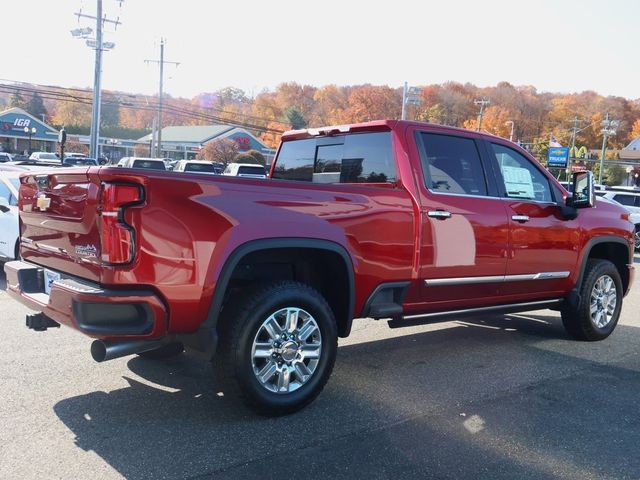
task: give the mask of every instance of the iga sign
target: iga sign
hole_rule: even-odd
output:
[[[565,147],[550,147],[548,153],[548,167],[557,168],[566,168],[568,163],[569,153],[569,148]]]

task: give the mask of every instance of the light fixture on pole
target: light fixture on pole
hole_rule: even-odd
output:
[[[421,87],[409,86],[405,81],[403,88],[401,119],[406,121],[407,117],[407,112],[406,105],[421,105],[421,98],[420,98],[422,91]]]
[[[36,134],[37,130],[34,126],[30,128],[25,126],[23,130],[28,136],[28,151],[30,155],[32,152],[32,135]]]
[[[601,124],[603,127],[601,131],[603,135],[603,141],[600,161],[599,168],[598,183],[602,184],[603,171],[604,165],[604,161],[606,153],[607,145],[607,141],[610,136],[616,135],[617,129],[620,123],[618,120],[610,120],[608,112],[605,118]]]
[[[99,157],[99,140],[101,97],[102,52],[115,48],[115,43],[103,41],[103,28],[106,23],[112,24],[116,27],[122,23],[118,19],[114,20],[110,19],[103,15],[102,0],[96,0],[96,16],[84,14],[81,10],[75,14],[78,18],[78,22],[82,18],[90,19],[96,21],[96,25],[95,36],[93,36],[94,30],[90,27],[78,28],[71,30],[73,38],[84,39],[87,46],[95,50],[94,79],[92,110],[92,118],[90,136],[90,154],[94,159]],[[121,6],[123,0],[117,0]]]

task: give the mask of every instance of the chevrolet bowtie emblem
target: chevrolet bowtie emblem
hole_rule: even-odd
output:
[[[41,210],[41,211],[45,211],[50,207],[51,199],[47,197],[44,195],[39,195],[37,199],[37,205],[36,203],[37,208]]]

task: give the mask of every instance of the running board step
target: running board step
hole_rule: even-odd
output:
[[[390,328],[400,328],[439,322],[444,321],[472,316],[479,316],[491,314],[503,314],[554,308],[557,309],[562,303],[564,299],[555,299],[542,301],[484,307],[466,309],[417,315],[411,315],[396,319],[389,320],[388,324]]]

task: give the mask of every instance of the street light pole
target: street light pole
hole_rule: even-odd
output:
[[[28,128],[30,127],[24,127],[24,132],[29,135],[28,136],[28,153],[31,154],[32,152],[32,135],[36,134],[37,129],[34,127]]]
[[[97,0],[96,15],[96,37],[95,60],[93,97],[92,114],[92,120],[90,134],[90,153],[91,157],[96,159],[99,157],[98,152],[98,144],[100,124],[101,94],[101,72],[103,35],[102,34],[103,15],[102,10],[102,0]]]
[[[608,137],[616,134],[616,130],[619,125],[619,121],[609,119],[609,114],[607,113],[605,118],[602,122],[603,127],[601,131],[603,135],[603,139],[601,155],[599,167],[598,183],[602,184],[604,161],[606,153],[607,143]]]
[[[510,142],[513,142],[514,128],[514,121],[510,120],[505,122],[505,125],[510,124],[511,126],[510,136],[509,138]]]

